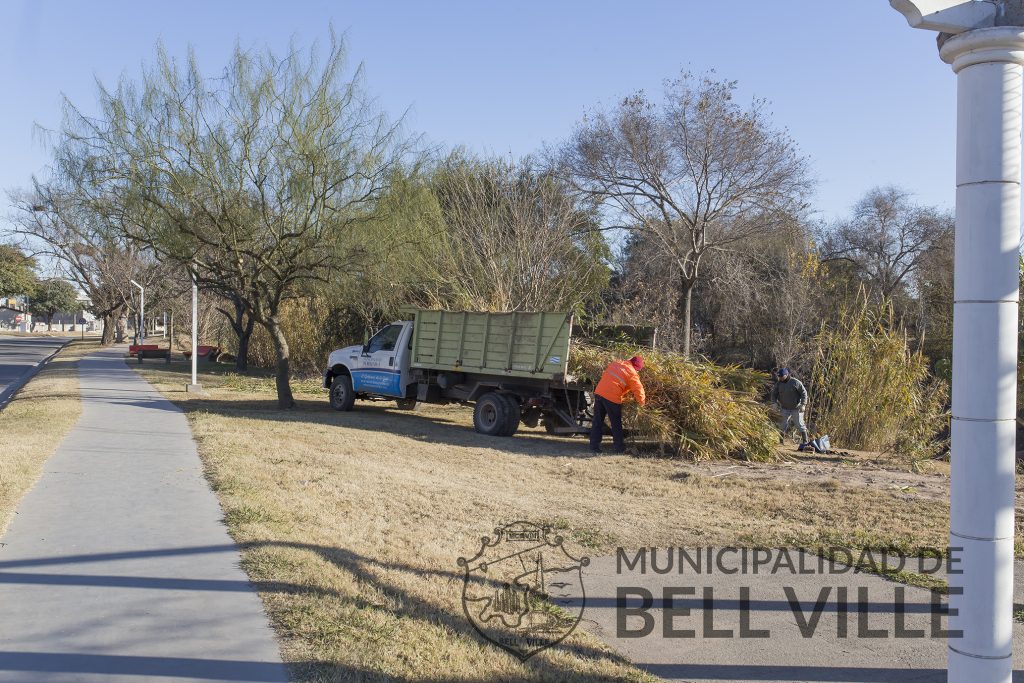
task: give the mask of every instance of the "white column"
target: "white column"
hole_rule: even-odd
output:
[[[1018,26],[975,29],[946,39],[939,53],[957,75],[956,233],[955,238],[952,426],[951,546],[959,549],[963,574],[950,574],[950,586],[964,592],[950,598],[950,606],[959,612],[950,618],[950,628],[963,630],[963,637],[948,639],[949,681],[956,683],[1011,682],[1012,672],[1014,500],[1018,283],[1018,252],[1020,237],[1022,66],[1024,62],[1024,30]]]
[[[198,348],[197,344],[198,310],[198,303],[197,284],[195,276],[193,274],[192,283],[192,336],[191,341],[192,345],[191,364],[191,386],[197,386],[197,364]]]

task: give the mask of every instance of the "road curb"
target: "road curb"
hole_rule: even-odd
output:
[[[49,355],[27,372],[24,376],[1,392],[0,393],[0,411],[4,410],[9,403],[19,391],[47,365],[56,355],[70,344],[75,339],[69,339],[58,347]]]

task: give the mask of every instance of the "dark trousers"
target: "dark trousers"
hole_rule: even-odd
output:
[[[603,434],[605,414],[608,418],[612,429],[614,449],[618,452],[625,451],[622,421],[622,406],[595,394],[594,410],[590,440],[590,450],[599,450]]]

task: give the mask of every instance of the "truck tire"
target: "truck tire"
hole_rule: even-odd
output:
[[[508,407],[506,419],[505,428],[501,435],[504,436],[513,436],[518,430],[520,424],[522,411],[518,400],[513,396],[509,394],[499,394],[499,397],[505,401]]]
[[[421,404],[414,398],[401,398],[396,400],[396,405],[398,410],[413,411],[417,411]]]
[[[478,399],[474,407],[474,428],[479,433],[491,436],[507,436],[506,431],[509,419],[510,405],[502,396],[494,392],[488,392]]]
[[[355,393],[353,389],[351,379],[347,374],[334,377],[330,389],[330,404],[333,409],[340,411],[351,411],[354,405],[355,397]]]
[[[542,421],[545,432],[552,435],[556,434],[555,429],[559,426],[557,417],[552,416],[545,416]]]

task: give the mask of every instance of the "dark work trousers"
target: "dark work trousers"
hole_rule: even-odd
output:
[[[605,415],[607,415],[611,426],[615,451],[620,452],[625,450],[622,422],[622,406],[595,394],[594,412],[590,440],[590,450],[595,451],[600,449],[603,433]]]

